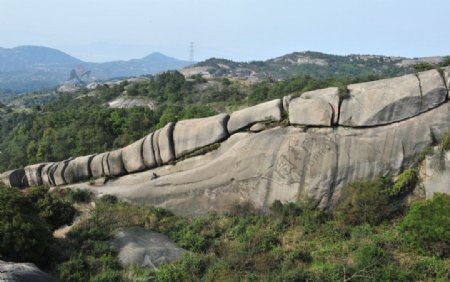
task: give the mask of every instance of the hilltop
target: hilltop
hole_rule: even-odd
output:
[[[181,68],[188,65],[189,62],[176,59],[157,52],[151,54],[140,59],[136,59],[125,61],[117,61],[101,63],[86,62],[55,49],[38,46],[20,46],[10,49],[4,48],[0,48],[0,92],[26,92],[44,89],[53,88],[65,82],[70,76],[72,70],[75,70],[79,76],[87,74],[81,78],[86,82],[90,82],[100,80],[106,80],[114,78],[147,75],[169,70]]]

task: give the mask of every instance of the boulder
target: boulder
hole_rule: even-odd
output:
[[[108,162],[108,158],[110,153],[108,152],[103,156],[102,160],[103,172],[104,172],[103,176],[110,176],[111,174],[110,175],[110,170]]]
[[[289,96],[284,96],[282,99],[282,104],[284,113],[289,114],[289,105],[291,100],[295,98],[296,97],[292,97],[292,95],[287,95]]]
[[[450,99],[450,65],[449,67],[443,68],[443,72],[446,85],[446,87],[448,91],[448,96],[449,94],[448,98]]]
[[[450,194],[450,152],[447,152],[442,156],[439,147],[434,147],[434,154],[430,156],[427,156],[422,167],[423,172],[422,181],[426,196],[427,199],[431,199],[435,193],[445,193]]]
[[[54,162],[50,167],[48,171],[49,186],[56,186],[56,183],[54,175],[57,168],[60,163],[61,162]]]
[[[162,164],[166,164],[175,159],[175,154],[174,150],[173,137],[174,124],[175,123],[171,122],[166,125],[166,126],[159,130],[158,139],[157,137],[158,143],[159,154],[161,161]]]
[[[440,73],[436,70],[428,70],[430,71],[420,72],[418,75],[420,83],[422,94],[423,99],[421,111],[423,112],[429,110],[438,106],[445,102],[447,99],[448,92],[443,78]]]
[[[41,177],[42,168],[48,164],[49,163],[38,163],[40,164],[36,164],[24,167],[28,183],[30,187],[43,185],[42,175]]]
[[[54,166],[54,163],[48,163],[42,168],[41,173],[41,177],[43,184],[43,185],[48,186],[52,186],[49,173],[52,166]]]
[[[229,117],[227,114],[220,114],[215,116],[203,118],[184,120],[178,122],[175,126],[173,137],[176,158],[179,158],[191,152],[203,147],[223,140],[228,137],[227,127],[227,121]]]
[[[291,100],[289,107],[289,120],[291,124],[310,126],[331,126],[333,121],[333,109],[329,103],[325,101],[318,99],[305,99],[302,97]]]
[[[230,116],[227,127],[229,134],[232,134],[244,128],[248,127],[257,122],[270,121],[281,121],[282,117],[282,103],[280,99],[275,100],[271,101],[256,105],[256,106],[246,108],[232,113]]]
[[[68,184],[64,176],[64,174],[68,164],[72,159],[65,160],[57,163],[52,175],[53,175],[54,185],[56,186],[60,186]]]
[[[328,88],[311,91],[306,92],[301,95],[301,98],[306,99],[315,99],[323,101],[329,104],[332,110],[333,119],[332,123],[335,124],[339,123],[338,122],[339,102],[339,89],[336,87],[330,87]]]
[[[122,229],[115,234],[111,244],[117,249],[120,265],[125,268],[131,266],[148,267],[156,270],[161,264],[173,262],[186,252],[185,250],[177,246],[165,235],[153,232],[140,227],[132,227],[130,228]]]
[[[253,125],[252,125],[249,130],[251,132],[260,132],[266,129],[267,128],[265,124],[263,123],[257,123]]]
[[[162,161],[160,154],[159,146],[158,142],[160,133],[160,130],[158,130],[154,132],[152,136],[152,145],[154,152],[154,156],[157,166],[161,166],[163,164]]]
[[[416,116],[421,112],[423,107],[422,103],[423,101],[418,78],[413,74],[404,76],[363,83],[349,85],[350,98],[344,99],[341,106],[339,124],[347,126],[359,127],[383,125],[399,121]]]
[[[17,282],[54,282],[59,281],[48,274],[43,272],[33,264],[29,263],[22,263],[6,262],[0,260],[0,281]]]
[[[159,165],[158,164],[155,157],[155,150],[153,140],[154,133],[150,133],[152,134],[147,135],[144,140],[143,143],[143,160],[146,167],[150,169],[155,167]]]
[[[67,184],[69,184],[78,182],[88,180],[92,177],[92,174],[90,166],[91,162],[95,155],[89,155],[87,156],[78,157],[68,162],[67,166],[64,172],[64,178]]]
[[[105,153],[100,153],[102,154],[98,154],[93,157],[90,163],[90,168],[92,175],[93,178],[99,178],[104,176],[105,174],[103,166],[104,162],[104,158],[105,158],[107,154]]]
[[[122,149],[122,155],[124,166],[127,172],[132,173],[130,172],[135,172],[143,170],[146,168],[143,157],[143,145],[145,137],[129,145]]]
[[[8,187],[13,188],[25,188],[29,186],[25,172],[25,170],[21,168],[22,169],[17,169],[8,171],[1,174],[0,175],[0,183],[2,183]]]
[[[104,172],[107,173],[106,176],[120,176],[126,174],[127,172],[125,169],[123,161],[122,150],[116,150],[109,153],[106,159],[108,168],[108,170]]]
[[[143,205],[164,207],[180,215],[194,215],[205,214],[211,211],[229,211],[237,203],[249,202],[257,209],[267,210],[276,199],[283,202],[294,201],[305,195],[314,198],[320,208],[332,208],[339,198],[341,189],[349,182],[361,181],[381,176],[395,175],[411,165],[419,154],[433,142],[431,135],[441,137],[445,132],[450,131],[450,102],[440,106],[413,118],[388,125],[370,128],[348,128],[344,127],[309,129],[305,132],[300,128],[290,126],[272,128],[256,134],[243,132],[234,134],[224,141],[219,148],[206,154],[181,161],[174,166],[167,166],[148,171],[122,177],[101,187],[89,188],[88,184],[78,188],[86,188],[104,194],[113,194],[132,203]],[[152,181],[148,180],[154,170],[160,177]]]

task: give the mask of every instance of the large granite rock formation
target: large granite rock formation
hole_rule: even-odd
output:
[[[257,122],[268,121],[280,121],[282,117],[282,103],[280,99],[275,100],[271,101],[237,111],[232,113],[228,122],[227,128],[229,133],[232,134]]]
[[[225,139],[228,137],[227,125],[227,121],[229,117],[227,114],[220,114],[212,117],[185,120],[178,122],[175,126],[173,137],[175,150],[175,157],[178,158],[197,149]]]
[[[143,143],[143,159],[144,163],[147,168],[153,168],[157,166],[158,164],[156,160],[155,154],[155,150],[153,140],[154,133],[150,133],[152,134],[147,135],[144,140]]]
[[[187,251],[175,245],[167,236],[138,227],[133,227],[120,230],[115,234],[111,244],[117,249],[119,261],[123,268],[134,265],[142,267],[148,267],[154,269],[158,268],[162,263],[169,263],[178,259],[178,258]]]
[[[310,126],[331,126],[333,121],[334,114],[333,113],[333,109],[329,103],[319,99],[304,99],[303,97],[299,97],[290,101],[289,108],[289,120],[291,124]]]
[[[301,98],[306,99],[311,99],[320,100],[329,104],[331,108],[333,117],[333,122],[332,120],[333,125],[338,123],[339,101],[339,89],[336,87],[331,87],[329,88],[322,89],[311,91],[306,92],[301,95]]]
[[[89,180],[92,176],[92,172],[90,166],[91,162],[95,155],[89,155],[87,156],[78,157],[68,162],[68,163],[64,172],[64,179],[68,184],[83,181]]]
[[[101,153],[103,154],[98,154],[94,156],[90,163],[90,168],[92,175],[93,178],[99,178],[105,176],[105,172],[103,167],[104,161],[105,157],[106,159],[107,153]]]
[[[43,183],[41,175],[42,169],[48,163],[39,163],[41,164],[36,164],[28,166],[27,166],[24,168],[26,176],[29,186],[38,186],[43,185]]]
[[[107,176],[120,176],[126,174],[126,172],[123,161],[122,150],[114,150],[116,151],[109,152],[106,158],[107,169],[106,170],[104,166],[105,174]],[[105,166],[105,161],[104,164]]]
[[[350,98],[344,99],[341,106],[339,124],[347,126],[360,127],[375,126],[392,123],[413,117],[419,114],[437,106],[445,101],[447,95],[442,77],[439,74],[435,69],[427,72],[421,73],[417,76],[413,74],[399,77],[369,82],[349,85]]]
[[[439,147],[436,147],[433,155],[426,157],[422,170],[423,185],[425,189],[426,197],[428,199],[432,198],[434,193],[445,193],[450,194],[450,152],[446,152],[442,153]]]
[[[23,169],[17,169],[9,171],[0,174],[0,182],[7,186],[8,187],[12,187],[23,188],[28,187],[28,182],[25,174],[25,170]]]
[[[143,170],[147,167],[146,166],[144,162],[143,153],[143,146],[145,137],[129,145],[122,149],[122,155],[124,166],[127,172],[132,173],[130,172],[135,172]]]
[[[19,263],[5,262],[0,260],[0,281],[11,282],[54,282],[59,281],[48,274],[43,272],[39,269],[33,264],[29,263]]]

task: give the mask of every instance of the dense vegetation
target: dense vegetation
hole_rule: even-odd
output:
[[[176,71],[162,74],[133,82],[124,81],[115,85],[103,85],[93,91],[74,94],[62,94],[51,99],[46,94],[41,102],[33,93],[33,103],[31,108],[19,110],[1,106],[0,111],[0,171],[24,166],[28,164],[46,161],[58,161],[70,157],[102,152],[124,146],[163,126],[169,122],[184,119],[209,116],[219,112],[228,111],[291,94],[298,95],[305,91],[332,86],[343,86],[350,83],[377,79],[373,76],[356,78],[326,79],[316,79],[310,76],[298,76],[282,81],[269,80],[250,85],[224,78],[219,80],[207,81],[198,75],[188,79]],[[129,109],[108,108],[105,103],[121,95],[126,95],[130,97],[143,96],[150,98],[157,104],[156,109],[151,110],[147,107],[136,107]]]
[[[69,203],[75,201],[89,202],[89,193],[78,191],[68,193],[50,194],[43,189],[34,189],[24,194],[16,190],[0,188],[0,212],[1,216],[0,249],[0,259],[20,261],[32,261],[64,281],[289,281],[447,281],[450,277],[450,237],[447,228],[450,224],[450,195],[436,194],[433,200],[413,202],[409,212],[403,197],[387,196],[392,184],[381,179],[375,181],[355,183],[343,188],[352,199],[345,197],[334,214],[314,209],[314,205],[308,199],[286,204],[275,202],[267,213],[256,210],[249,204],[237,204],[230,213],[220,215],[213,213],[195,218],[182,218],[162,209],[135,206],[121,202],[111,195],[99,199],[89,218],[84,220],[68,234],[68,239],[53,239],[49,230],[55,230],[55,218],[47,215],[56,214],[60,219],[58,224],[69,223],[73,216]],[[166,234],[180,246],[189,251],[176,262],[164,265],[157,271],[132,266],[126,269],[121,268],[116,257],[117,253],[108,242],[117,229],[130,226],[140,226],[150,230]],[[378,203],[377,208],[386,210],[383,219],[366,204],[368,199]],[[359,220],[346,220],[359,215]],[[350,200],[356,207],[347,206]]]

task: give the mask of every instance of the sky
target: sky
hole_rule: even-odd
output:
[[[9,48],[21,45],[37,45],[55,48],[86,61],[99,62],[140,58],[156,51],[184,60],[190,60],[190,42],[194,42],[194,60],[199,61],[212,57],[223,58],[241,61],[264,60],[297,51],[309,50],[341,55],[352,54],[373,54],[412,57],[450,55],[449,17],[450,11],[450,0],[239,0],[45,0],[0,0],[0,47]]]

